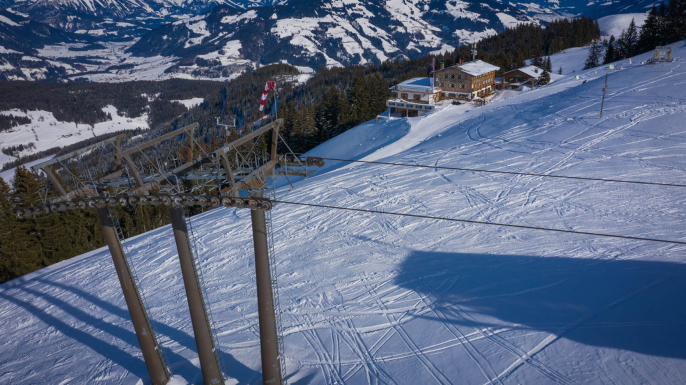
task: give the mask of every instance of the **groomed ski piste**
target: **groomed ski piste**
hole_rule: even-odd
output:
[[[273,208],[274,240],[285,342],[287,381],[296,384],[686,384],[686,246],[674,244],[483,225],[283,204]],[[615,63],[615,69],[578,70],[549,85],[479,107],[450,105],[418,118],[384,120],[362,124],[310,151],[312,155],[336,158],[679,184],[686,182],[686,43],[672,44],[675,62],[640,66],[652,53]],[[329,161],[316,176],[284,185],[278,192],[279,200],[519,225],[673,240],[686,241],[686,189],[678,187],[602,182]],[[104,248],[52,266],[2,286],[0,296],[0,384],[140,384],[149,380],[108,250]],[[228,383],[255,384],[261,381],[253,253],[249,211],[219,208],[192,218]],[[202,384],[177,253],[169,225],[126,241],[176,384]],[[602,119],[598,118],[605,74],[610,74]]]

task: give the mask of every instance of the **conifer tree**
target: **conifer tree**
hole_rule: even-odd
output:
[[[525,66],[525,57],[520,48],[516,50],[515,55],[513,66],[515,68],[521,68]]]
[[[635,23],[633,18],[626,30],[623,31],[618,40],[617,43],[621,56],[625,59],[634,55],[635,55],[638,42],[638,34]]]
[[[538,83],[540,85],[545,85],[549,83],[551,79],[550,76],[550,75],[545,69],[539,78]]]
[[[354,125],[352,113],[352,109],[349,102],[347,95],[344,91],[340,91],[339,96],[339,100],[341,101],[341,105],[339,123],[339,127],[337,135]]]
[[[654,3],[642,27],[639,38],[638,45],[639,49],[643,52],[651,50],[660,44],[660,26],[659,24],[657,8]]]
[[[586,59],[585,64],[583,69],[588,69],[596,67],[600,64],[600,56],[602,53],[602,48],[596,39],[593,44],[589,50],[588,58]]]
[[[41,200],[39,192],[42,187],[42,180],[37,177],[34,173],[29,171],[24,166],[20,166],[15,169],[14,188],[14,198],[19,207],[29,207],[41,204]]]
[[[668,43],[666,32],[667,28],[666,26],[667,22],[667,12],[666,7],[664,2],[661,2],[658,8],[658,15],[657,19],[658,21],[659,41],[660,41],[659,45],[664,45]]]
[[[546,59],[544,69],[549,72],[552,72],[552,65],[550,57],[548,56]]]
[[[0,282],[4,282],[14,278],[16,275],[12,273],[10,259],[13,254],[13,245],[16,218],[11,214],[5,214],[0,219]],[[0,212],[4,213],[8,213],[12,210],[13,206],[11,202],[10,187],[3,178],[0,178]]]
[[[363,75],[356,75],[353,79],[353,83],[350,92],[350,104],[354,118],[354,122],[358,124],[366,121],[372,118],[369,103],[370,98],[366,80]]]
[[[537,67],[543,67],[544,65],[544,61],[542,58],[542,54],[541,49],[539,45],[537,45],[533,59],[531,60],[531,64]]]
[[[666,10],[666,16],[665,20],[664,27],[665,44],[669,44],[681,40],[680,26],[683,16],[679,14],[680,12],[679,0],[669,0]]]
[[[563,74],[562,69],[562,67],[560,67],[558,71],[558,74],[561,75]]]
[[[604,55],[603,64],[608,64],[614,62],[616,58],[615,47],[614,48],[615,40],[615,39],[613,35],[611,35],[607,45],[607,47]]]

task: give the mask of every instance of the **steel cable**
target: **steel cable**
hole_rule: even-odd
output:
[[[534,230],[549,231],[582,235],[587,235],[616,238],[635,240],[656,242],[686,245],[686,241],[679,241],[639,237],[618,235],[590,232],[548,228],[532,226],[497,223],[454,218],[424,215],[393,212],[386,211],[335,206],[310,203],[283,201],[279,200],[272,200],[273,203],[279,203],[304,206],[361,212],[391,215],[426,219],[450,221],[474,224],[488,225],[506,227]]]
[[[321,158],[326,160],[346,162],[357,163],[375,164],[397,166],[424,168],[430,168],[450,170],[502,174],[541,177],[582,180],[606,182],[624,183],[648,185],[653,185],[675,187],[686,187],[686,185],[680,184],[663,183],[657,182],[648,182],[612,179],[597,178],[554,175],[517,172],[477,169],[453,167],[441,166],[417,165],[403,163],[399,163],[372,161],[353,160],[332,158]]]

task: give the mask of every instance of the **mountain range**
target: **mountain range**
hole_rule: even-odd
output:
[[[382,2],[371,0],[286,0],[67,0],[0,0],[5,9],[0,9],[0,77],[9,80],[113,81],[182,78],[226,80],[262,65],[281,62],[314,69],[325,66],[340,66],[422,56],[428,53],[450,50],[463,43],[474,41],[520,23],[545,24],[554,19],[588,13],[602,14],[603,10],[636,12],[636,2],[617,0],[605,2],[570,0],[535,0],[525,3],[484,0],[387,0]]]

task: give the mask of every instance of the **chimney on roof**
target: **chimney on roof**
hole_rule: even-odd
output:
[[[440,68],[441,70],[444,69],[444,63],[442,60],[440,63]]]

